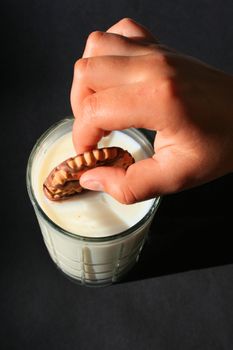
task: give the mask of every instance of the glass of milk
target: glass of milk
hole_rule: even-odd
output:
[[[134,266],[138,259],[148,233],[149,228],[160,202],[160,197],[130,205],[125,205],[118,202],[106,193],[89,191],[59,202],[54,202],[47,199],[43,192],[43,182],[51,170],[57,165],[66,159],[76,155],[72,142],[72,134],[73,118],[67,118],[60,121],[47,130],[36,143],[29,158],[27,170],[27,184],[28,192],[38,220],[46,247],[52,259],[56,265],[63,273],[74,281],[83,285],[94,286],[108,285],[119,280],[122,276]],[[117,146],[129,151],[137,161],[151,156],[154,152],[150,143],[144,135],[136,129],[129,129],[121,131],[114,131],[108,136],[102,139],[98,146],[103,147]]]

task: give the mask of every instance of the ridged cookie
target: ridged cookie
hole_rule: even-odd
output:
[[[134,159],[130,153],[126,151],[119,147],[110,147],[106,148],[96,149],[76,156],[68,159],[64,161],[52,170],[44,182],[43,187],[44,192],[48,199],[55,201],[62,200],[79,193],[83,190],[79,182],[81,175],[88,170],[96,167],[103,166],[107,166],[120,167],[126,169],[132,164],[134,163]]]

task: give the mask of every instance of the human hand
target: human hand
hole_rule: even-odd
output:
[[[106,32],[94,32],[88,37],[83,57],[76,62],[71,93],[71,103],[75,118],[73,130],[73,139],[76,151],[80,153],[95,147],[101,138],[113,130],[120,130],[131,127],[152,129],[157,131],[154,146],[155,153],[153,157],[133,164],[125,171],[119,168],[103,167],[90,170],[81,177],[80,182],[83,187],[94,190],[103,190],[121,202],[128,204],[165,194],[180,191],[212,180],[233,171],[233,78],[226,74],[195,59],[178,53],[163,46],[143,27],[131,20],[125,19],[117,23]]]

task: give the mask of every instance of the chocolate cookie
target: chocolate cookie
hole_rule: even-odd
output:
[[[53,169],[44,182],[43,187],[44,192],[48,199],[55,201],[62,200],[79,193],[83,190],[79,182],[81,175],[88,170],[100,166],[107,166],[120,167],[126,169],[132,164],[134,163],[134,159],[130,153],[119,147],[109,147],[94,150],[80,154],[72,158],[67,159]]]

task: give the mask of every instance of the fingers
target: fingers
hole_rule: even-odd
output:
[[[131,56],[147,54],[151,51],[150,45],[140,42],[140,43],[127,37],[122,36],[118,34],[97,31],[90,34],[87,40],[85,48],[83,55],[83,58],[97,56],[111,55],[126,56]]]
[[[91,33],[88,37],[83,55],[83,58],[95,56],[108,55],[128,55],[128,56],[145,54],[150,52],[150,47],[149,43],[158,43],[154,36],[145,28],[134,21],[126,18],[120,21],[110,28],[105,32],[96,31]]]
[[[94,91],[97,91],[124,84],[128,83],[130,84],[142,80],[147,72],[147,65],[144,59],[140,59],[141,56],[132,57],[120,56],[104,56],[102,57],[93,57],[86,59],[82,59],[77,61],[74,74],[74,83],[82,84],[82,87],[85,86]]]
[[[84,99],[92,94],[96,91],[111,85],[111,87],[120,84],[124,84],[124,82],[131,83],[130,70],[134,75],[134,82],[139,80],[143,73],[142,65],[136,72],[135,66],[130,63],[129,56],[146,55],[153,51],[155,55],[155,48],[147,44],[133,40],[129,37],[136,37],[147,40],[152,40],[152,35],[143,27],[131,20],[126,19],[119,22],[110,29],[117,32],[122,30],[122,33],[127,34],[127,38],[118,34],[95,32],[90,35],[84,53],[84,57],[113,55],[129,57],[121,60],[121,64],[117,64],[117,60],[112,59],[109,65],[106,64],[107,60],[103,57],[99,62],[95,59],[96,64],[93,64],[89,59],[88,61],[82,60],[77,61],[74,71],[74,75],[70,98],[74,116],[78,115],[81,103]],[[90,78],[88,81],[88,72]]]
[[[154,85],[160,81],[161,77],[166,76],[168,68],[164,62],[163,55],[158,51],[156,51],[151,55],[129,57],[123,56],[112,56],[94,57],[78,60],[75,65],[73,81],[71,92],[71,103],[74,115],[77,116],[82,103],[85,98],[94,92],[118,86],[128,85],[151,79],[154,79]]]
[[[71,103],[73,111],[75,117],[79,114],[79,110],[84,99],[93,93],[93,92],[128,83],[132,83],[140,77],[136,73],[137,67],[139,63],[137,60],[133,60],[129,57],[121,57],[121,58],[114,56],[111,57],[105,56],[103,57],[96,57],[78,60],[75,66],[71,94]]]
[[[160,112],[166,108],[166,99],[163,95],[163,91],[155,91],[148,86],[140,83],[125,85],[100,91],[89,96],[85,100],[82,104],[74,124],[73,131],[73,141],[77,153],[81,153],[93,149],[104,134],[104,131],[120,130],[132,127],[153,129],[160,130],[164,121],[163,114]],[[158,99],[155,106],[154,99]]]
[[[143,26],[140,24],[129,18],[124,18],[112,26],[106,32],[118,34],[123,36],[135,39],[144,40],[150,42],[157,42],[156,38]]]
[[[91,33],[88,37],[83,55],[83,58],[95,56],[108,55],[128,55],[128,56],[145,54],[150,52],[150,47],[149,43],[154,44],[158,42],[152,34],[145,28],[134,21],[126,18],[120,21],[110,28],[105,32],[96,31]]]

